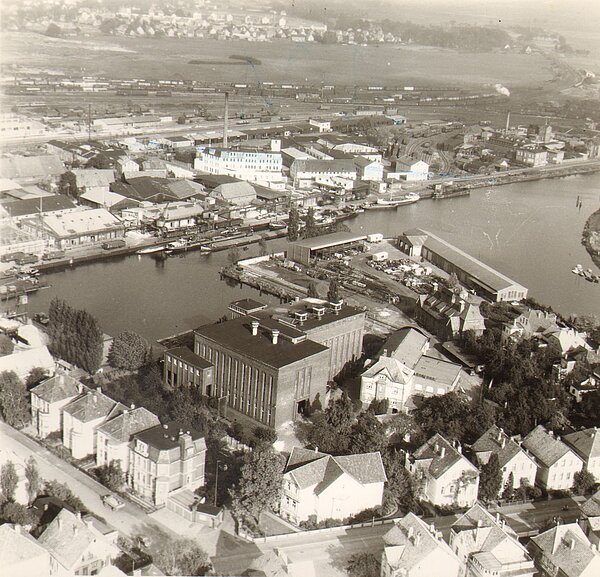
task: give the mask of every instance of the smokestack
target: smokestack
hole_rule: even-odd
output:
[[[252,330],[252,334],[253,336],[257,336],[258,332],[258,329],[260,325],[259,321],[255,320],[253,320],[251,324]]]
[[[510,128],[510,109],[507,113],[506,121],[506,125],[505,129],[507,133],[508,132]]]
[[[280,332],[278,329],[274,329],[271,331],[272,339],[272,344],[277,344]]]
[[[223,148],[227,148],[228,144],[228,113],[229,97],[229,93],[225,91],[224,96],[225,96],[224,113],[223,136]]]

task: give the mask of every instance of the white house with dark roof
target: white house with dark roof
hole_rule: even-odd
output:
[[[20,525],[6,523],[0,526],[0,566],[4,575],[13,577],[47,577],[55,574],[52,570],[52,560],[47,549],[40,544]]]
[[[381,563],[381,577],[432,577],[436,576],[453,577],[460,577],[460,567],[459,560],[432,525],[428,525],[412,512],[396,522],[392,528],[383,536],[384,546]]]
[[[124,409],[121,414],[99,425],[96,430],[97,439],[96,464],[100,466],[107,465],[114,460],[120,462],[122,471],[128,471],[130,450],[129,444],[134,434],[160,424],[158,417],[143,407]]]
[[[600,547],[600,490],[598,490],[586,501],[580,506],[582,516],[580,521],[580,525],[584,531],[589,540],[598,547]]]
[[[419,484],[422,497],[437,506],[456,506],[460,507],[471,506],[475,503],[477,499],[479,480],[479,471],[462,453],[461,447],[456,448],[440,434],[436,434],[423,445],[416,450],[412,455],[407,453],[406,460],[406,467],[409,472],[416,477]]]
[[[63,431],[63,408],[87,389],[84,385],[72,377],[63,373],[59,373],[53,377],[45,380],[30,391],[31,399],[32,423],[36,430],[36,434],[41,438],[47,437],[50,433]]]
[[[596,427],[592,427],[587,429],[568,434],[564,436],[565,443],[576,452],[579,457],[583,460],[586,470],[590,472],[594,477],[596,482],[600,482],[600,430]]]
[[[534,456],[538,464],[536,483],[546,490],[568,490],[572,488],[575,474],[583,468],[583,460],[563,442],[550,431],[546,430],[542,425],[539,425],[523,439],[522,446]]]
[[[380,452],[335,457],[315,451],[294,447],[288,459],[283,476],[283,491],[280,508],[280,512],[283,517],[296,524],[306,520],[311,516],[315,516],[317,522],[327,519],[344,519],[367,509],[382,506],[384,484],[387,480],[381,457]]]
[[[96,433],[97,427],[107,420],[120,414],[126,407],[105,395],[99,389],[94,391],[89,390],[83,395],[73,400],[63,408],[63,445],[71,451],[72,456],[76,459],[82,459],[89,455],[95,455],[97,438]]]
[[[600,573],[600,554],[597,548],[590,543],[582,529],[575,522],[556,526],[532,538],[528,544],[527,548],[534,560],[539,577],[597,577]]]
[[[411,327],[406,327],[389,336],[379,352],[379,356],[361,375],[360,400],[367,404],[374,400],[389,399],[389,412],[407,412],[415,407],[414,396],[426,397],[445,394],[452,391],[457,387],[461,374],[461,366],[443,359],[425,354],[429,351],[429,338],[420,331]]]
[[[513,488],[519,488],[522,482],[534,487],[537,470],[537,461],[524,448],[497,426],[493,424],[472,446],[472,450],[481,464],[486,464],[493,454],[497,454],[502,475],[502,481],[499,493],[503,492],[512,472],[513,478]]]
[[[534,563],[526,549],[518,540],[517,534],[497,514],[495,518],[477,502],[451,526],[449,541],[450,547],[459,559],[461,566],[460,577],[481,577],[485,576],[504,577],[532,577],[535,572]]]
[[[39,537],[38,542],[51,554],[53,570],[50,574],[63,575],[95,575],[104,567],[110,564],[121,552],[114,542],[106,537],[94,525],[91,519],[82,519],[80,513],[73,513],[64,508],[60,512]]]
[[[394,172],[389,174],[389,177],[405,180],[408,182],[423,181],[428,179],[429,169],[429,165],[424,161],[411,158],[407,156],[402,156],[395,161],[394,168]]]

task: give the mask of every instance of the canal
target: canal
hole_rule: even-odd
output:
[[[528,287],[531,296],[567,315],[571,313],[600,313],[600,285],[590,283],[570,271],[578,263],[599,273],[580,242],[581,232],[588,216],[600,206],[600,174],[530,182],[476,190],[468,197],[434,201],[426,200],[394,210],[368,211],[347,222],[353,231],[378,232],[393,237],[410,228],[418,226],[430,230]],[[188,254],[161,260],[152,255],[122,257],[55,272],[44,276],[51,288],[30,296],[27,307],[30,312],[45,311],[53,296],[59,296],[77,308],[85,308],[98,318],[104,331],[113,335],[125,329],[133,330],[153,340],[193,328],[223,316],[229,301],[246,297],[258,298],[258,293],[247,287],[231,286],[219,279],[219,269],[227,263],[228,252],[206,255],[193,251]],[[284,249],[286,242],[281,239],[270,243],[270,250]],[[255,256],[258,249],[256,245],[241,253],[245,257]],[[575,205],[578,195],[584,204],[580,211]],[[274,302],[274,297],[262,296],[263,300]]]

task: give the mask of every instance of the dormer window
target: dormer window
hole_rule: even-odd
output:
[[[138,439],[137,441],[136,439],[136,444],[135,449],[136,447],[136,452],[144,456],[148,456],[148,445],[145,443]]]

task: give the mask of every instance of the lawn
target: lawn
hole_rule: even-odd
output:
[[[240,41],[218,41],[198,39],[153,39],[101,36],[78,39],[52,39],[39,34],[10,32],[3,35],[3,62],[55,70],[59,69],[80,74],[125,78],[195,79],[206,82],[298,82],[358,84],[419,85],[461,85],[473,87],[501,83],[509,87],[537,85],[553,78],[548,63],[541,55],[490,53],[477,54],[422,47],[401,47],[389,45],[363,47],[338,45],[302,44],[279,40],[271,43],[251,43]],[[260,60],[262,64],[233,66],[218,65],[232,55],[240,54]],[[201,65],[188,64],[193,59],[207,62]]]

